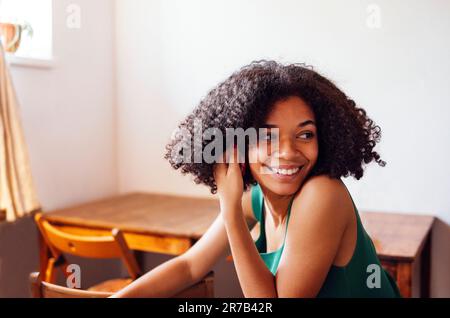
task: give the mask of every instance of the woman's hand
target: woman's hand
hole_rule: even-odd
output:
[[[227,217],[229,213],[233,213],[242,212],[241,199],[242,201],[243,189],[244,185],[243,181],[243,177],[240,165],[237,159],[239,154],[235,147],[231,154],[226,154],[226,156],[231,158],[223,163],[216,163],[214,170],[214,177],[216,182],[218,195],[219,195],[221,212],[226,214],[225,217]]]

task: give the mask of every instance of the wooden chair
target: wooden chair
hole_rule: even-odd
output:
[[[30,273],[30,281],[31,293],[33,298],[105,298],[114,294],[110,292],[89,291],[85,290],[73,289],[56,285],[42,281],[38,272]],[[199,282],[177,294],[173,298],[214,298],[214,272],[212,271]]]
[[[88,291],[101,292],[109,292],[113,293],[123,288],[141,275],[141,271],[133,253],[128,247],[124,237],[121,231],[117,229],[112,230],[111,236],[84,236],[71,233],[67,233],[54,226],[44,219],[40,213],[35,215],[35,220],[44,240],[50,251],[51,256],[48,261],[46,273],[41,273],[44,282],[55,283],[55,268],[61,266],[65,276],[69,275],[66,271],[67,263],[63,254],[69,254],[81,257],[102,259],[111,258],[115,258],[122,259],[128,271],[130,278],[123,278],[109,280],[89,288]]]

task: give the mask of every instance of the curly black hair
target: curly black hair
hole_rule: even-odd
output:
[[[352,176],[358,180],[363,176],[363,165],[374,161],[382,167],[386,164],[373,149],[381,137],[381,129],[367,115],[365,110],[356,106],[355,102],[328,79],[318,73],[310,66],[297,63],[285,65],[275,61],[260,60],[243,67],[214,88],[201,100],[199,104],[179,125],[177,131],[186,131],[190,134],[175,134],[167,145],[165,157],[174,169],[181,169],[182,174],[193,174],[195,183],[208,185],[213,194],[218,191],[213,175],[213,163],[182,162],[173,157],[174,149],[181,144],[193,144],[191,139],[194,134],[194,120],[201,120],[204,129],[216,127],[225,137],[227,128],[241,128],[245,130],[250,127],[258,128],[263,125],[274,104],[291,96],[298,96],[310,106],[316,118],[319,153],[317,161],[309,176],[325,174],[333,178]],[[244,176],[244,188],[256,183],[247,166]],[[205,139],[202,143],[202,150],[209,142]]]

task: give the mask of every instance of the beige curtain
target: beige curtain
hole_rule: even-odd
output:
[[[10,222],[28,214],[40,210],[40,204],[37,197],[33,183],[27,150],[19,115],[18,104],[5,59],[4,52],[0,42],[0,222],[2,218]]]

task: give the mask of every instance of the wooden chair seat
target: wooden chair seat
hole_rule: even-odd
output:
[[[105,281],[102,282],[91,287],[87,289],[89,291],[114,293],[122,289],[128,285],[134,280],[130,278],[119,278],[117,279],[113,279]]]

